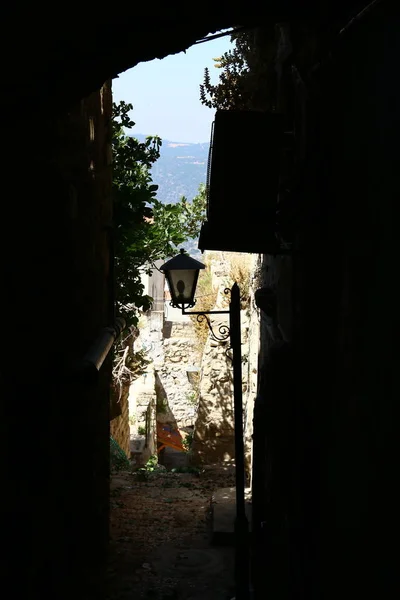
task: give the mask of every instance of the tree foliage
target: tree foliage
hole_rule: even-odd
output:
[[[199,194],[191,203],[185,197],[175,204],[163,204],[157,200],[157,186],[152,182],[151,168],[159,157],[162,140],[157,136],[149,136],[143,143],[125,133],[135,125],[128,115],[133,105],[123,102],[113,105],[113,136],[112,141],[113,163],[114,237],[116,293],[117,310],[131,323],[137,323],[137,309],[149,310],[152,299],[144,293],[144,288],[141,282],[141,274],[150,269],[156,260],[174,255],[179,245],[198,235],[205,208],[205,191],[200,187]]]
[[[205,212],[206,198],[204,185],[200,186],[198,195],[190,203],[184,196],[175,204],[163,204],[156,199],[158,186],[153,183],[151,169],[159,157],[162,140],[157,136],[149,136],[143,143],[127,134],[126,130],[131,130],[135,123],[128,117],[133,105],[123,102],[113,105],[112,136],[113,170],[114,235],[115,296],[118,313],[125,317],[130,328],[129,333],[119,340],[114,349],[113,381],[112,394],[115,402],[119,402],[123,391],[131,382],[145,372],[150,361],[143,351],[134,352],[134,342],[138,334],[137,323],[140,310],[147,311],[151,306],[152,298],[145,294],[141,278],[141,274],[152,269],[156,260],[169,257],[177,252],[177,247],[198,236],[200,228]]]
[[[247,81],[250,75],[248,64],[248,59],[250,51],[249,37],[249,33],[243,33],[231,38],[235,41],[234,48],[226,52],[220,57],[214,59],[214,67],[222,70],[219,76],[219,83],[215,85],[211,84],[210,72],[207,66],[204,71],[204,80],[200,87],[200,99],[202,103],[209,108],[228,109],[241,109],[246,108],[248,101]]]
[[[237,33],[231,36],[231,40],[234,44],[233,49],[227,51],[220,57],[214,59],[214,67],[220,69],[219,81],[216,85],[212,85],[209,68],[205,68],[203,82],[200,86],[200,102],[209,108],[231,110],[259,109],[265,110],[272,107],[270,98],[273,85],[271,85],[275,47],[274,42],[274,32],[272,27],[264,27],[261,29]]]
[[[200,226],[205,217],[206,207],[207,202],[206,197],[206,185],[202,182],[199,186],[197,194],[190,203],[186,197],[182,197],[180,201],[180,207],[184,220],[184,234],[188,240],[198,237],[200,230]]]

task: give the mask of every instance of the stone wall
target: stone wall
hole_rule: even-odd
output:
[[[193,426],[196,418],[197,402],[196,384],[191,377],[192,367],[200,364],[199,345],[193,324],[188,316],[185,321],[181,320],[176,322],[166,321],[164,328],[164,364],[157,369],[158,381],[158,394],[159,404],[168,404],[168,410],[160,412],[158,419],[163,422],[172,420],[180,427]]]
[[[8,114],[2,128],[8,148],[2,165],[12,185],[8,201],[3,204],[2,220],[10,234],[2,236],[2,281],[9,282],[7,294],[3,294],[4,333],[8,350],[2,354],[1,389],[7,401],[4,405],[2,442],[10,451],[2,451],[5,494],[1,514],[7,518],[1,527],[3,542],[8,551],[2,566],[12,582],[19,581],[19,591],[32,598],[43,597],[43,591],[54,597],[75,595],[78,588],[82,596],[89,597],[85,585],[99,580],[108,542],[109,400],[112,362],[107,358],[101,369],[98,383],[87,385],[74,379],[74,370],[105,326],[111,326],[113,319],[110,229],[112,215],[110,146],[111,86],[107,85],[57,117],[48,109],[39,116],[28,105],[24,119],[25,134],[22,143]],[[34,468],[21,468],[26,462],[26,447],[16,442],[15,431],[21,439],[31,439],[34,431]],[[15,358],[21,355],[24,340],[30,340],[29,360],[24,360],[24,375],[21,380],[21,362]],[[24,539],[24,553],[19,547]]]
[[[145,374],[140,377],[131,384],[128,397],[130,424],[130,451],[133,459],[137,466],[146,462],[150,456],[156,453],[156,403],[155,376],[154,365],[150,364]]]
[[[210,464],[231,460],[235,455],[234,439],[233,393],[232,370],[231,362],[225,353],[228,348],[228,343],[222,344],[213,341],[209,335],[204,352],[202,366],[200,386],[200,396],[192,449],[193,449],[194,461],[203,464]],[[213,327],[218,326],[221,321],[213,320]]]
[[[255,302],[255,292],[259,284],[259,276],[262,263],[261,255],[252,255],[250,259],[250,274],[249,305],[244,325],[247,326],[247,343],[244,347],[247,360],[243,361],[243,380],[246,389],[244,393],[243,403],[244,413],[244,427],[245,461],[246,471],[251,482],[252,474],[253,442],[254,416],[255,401],[257,393],[259,362],[260,340],[260,311]]]
[[[182,315],[180,311],[169,309],[167,314],[170,320],[164,321],[164,311],[151,311],[142,317],[139,329],[140,333],[134,348],[145,350],[151,362],[145,373],[131,384],[128,398],[130,427],[131,449],[137,460],[141,462],[156,452],[156,419],[163,423],[169,423],[179,428],[192,427],[195,422],[197,410],[197,392],[201,358],[193,324],[190,317]],[[151,427],[146,436],[146,445],[143,431],[146,426],[146,410],[151,412]],[[141,455],[138,454],[141,447]]]
[[[162,320],[161,313],[149,313],[142,321],[137,346],[147,350],[152,362],[146,374],[132,384],[129,399],[129,410],[131,418],[131,437],[137,440],[139,428],[145,427],[145,410],[155,399],[157,404],[157,421],[164,423],[170,423],[180,428],[195,426],[193,448],[195,461],[202,463],[213,463],[234,459],[234,434],[232,368],[230,359],[226,355],[230,340],[223,344],[216,342],[209,336],[202,356],[201,349],[192,320],[178,311],[169,308],[161,331]],[[224,289],[231,286],[236,277],[247,295],[241,313],[244,424],[246,466],[247,472],[251,474],[253,418],[254,400],[257,386],[259,338],[259,312],[254,301],[255,274],[259,260],[258,256],[228,253],[212,253],[210,267],[214,287],[220,290],[217,301],[217,308],[229,309],[229,299],[224,293]],[[219,315],[211,321],[215,331],[222,325],[229,325],[229,316]]]
[[[195,429],[193,447],[194,461],[206,464],[234,460],[234,430],[232,364],[226,353],[229,347],[229,340],[222,344],[216,341],[209,335],[204,351],[201,374],[199,406]],[[254,302],[254,275],[258,262],[258,257],[236,253],[213,253],[210,267],[214,285],[219,291],[215,309],[229,309],[229,301],[224,292],[225,287],[231,287],[235,279],[248,299],[243,305],[241,313],[242,364],[245,449],[246,468],[249,475],[251,470],[253,418],[254,399],[257,385],[259,334],[259,312]],[[211,320],[213,329],[217,333],[220,326],[229,324],[229,315],[219,315]]]
[[[128,457],[130,457],[130,438],[129,415],[129,405],[128,401],[129,391],[129,386],[124,386],[120,393],[120,398],[118,392],[111,392],[116,395],[116,399],[120,407],[121,413],[110,422],[110,433]]]
[[[151,361],[144,373],[130,385],[128,400],[130,441],[130,451],[132,459],[137,466],[145,463],[151,455],[156,454],[156,369],[163,364],[164,358],[163,339],[162,341],[164,316],[162,299],[163,289],[163,282],[154,277],[154,272],[152,277],[143,277],[143,282],[147,293],[151,292],[152,296],[156,301],[157,310],[152,310],[141,316],[139,323],[139,334],[135,342],[135,351],[145,351],[146,357]]]

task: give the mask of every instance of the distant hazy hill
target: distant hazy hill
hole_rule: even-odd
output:
[[[182,196],[186,196],[190,201],[197,194],[198,188],[201,183],[205,183],[208,157],[209,143],[196,143],[192,144],[163,140],[160,158],[152,168],[152,172],[153,182],[159,186],[157,197],[162,203],[176,203]],[[146,136],[142,134],[134,134],[140,141],[144,140]]]
[[[191,200],[196,196],[200,184],[206,182],[206,177],[209,143],[185,143],[163,140],[160,157],[152,168],[152,177],[154,184],[158,184],[157,198],[163,203],[176,203],[183,196]],[[190,254],[201,260],[201,254],[197,247],[197,240],[193,240],[182,245]],[[141,134],[133,134],[138,139],[142,141],[148,136]]]

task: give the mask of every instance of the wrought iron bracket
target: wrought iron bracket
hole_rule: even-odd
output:
[[[217,342],[224,343],[230,336],[230,328],[226,325],[222,324],[218,326],[218,335],[214,330],[212,326],[210,318],[207,316],[214,313],[208,312],[204,312],[199,312],[197,315],[197,320],[200,324],[205,320],[209,329],[211,333],[212,339]],[[228,313],[230,311],[225,311]]]
[[[197,320],[200,324],[205,320],[210,331],[213,340],[220,343],[223,343],[229,339],[230,335],[230,329],[227,325],[223,324],[218,326],[218,333],[215,332],[211,323],[211,320],[208,315],[226,314],[229,315],[231,310],[202,311],[187,311],[187,308],[193,307],[195,303],[195,300],[194,303],[186,305],[178,305],[171,302],[171,306],[182,309],[182,315],[197,315]],[[232,291],[228,288],[224,288],[224,295],[229,295]]]

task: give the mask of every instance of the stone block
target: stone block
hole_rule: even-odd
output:
[[[229,545],[233,545],[234,541],[234,526],[236,514],[236,487],[229,487],[227,488],[220,488],[215,491],[212,498],[212,540],[214,544]],[[251,531],[251,522],[252,518],[251,511],[251,488],[245,488],[245,508],[249,529],[249,534]]]

